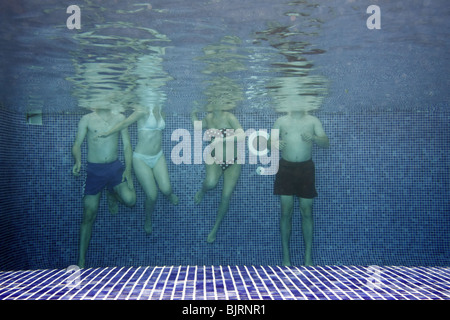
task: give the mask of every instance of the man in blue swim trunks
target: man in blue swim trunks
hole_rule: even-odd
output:
[[[83,201],[84,208],[83,213],[83,219],[80,232],[80,248],[78,266],[84,269],[86,252],[91,238],[92,227],[96,217],[102,192],[105,187],[108,191],[108,202],[111,213],[117,213],[117,200],[129,207],[135,206],[136,196],[131,174],[132,166],[132,149],[129,134],[127,128],[123,129],[120,133],[124,149],[125,167],[118,159],[118,142],[119,134],[118,132],[107,137],[98,137],[99,133],[106,132],[124,119],[124,115],[112,112],[110,109],[104,109],[98,108],[91,113],[84,115],[79,122],[78,129],[74,144],[72,148],[72,153],[76,163],[73,167],[73,174],[79,177],[81,166],[81,146],[85,138],[87,138],[87,157],[86,178]]]
[[[279,141],[275,137],[271,137],[272,141],[269,146],[273,143],[282,151],[278,171],[276,175],[274,186],[274,195],[280,195],[281,203],[281,217],[280,224],[282,244],[283,261],[283,265],[287,266],[291,266],[289,243],[291,235],[293,205],[295,196],[299,197],[302,220],[302,229],[305,247],[305,251],[304,264],[308,266],[313,264],[311,254],[312,248],[313,226],[312,208],[313,200],[317,195],[315,187],[315,168],[312,159],[312,148],[313,142],[320,147],[327,148],[329,145],[329,140],[323,129],[321,122],[317,117],[311,115],[306,111],[291,111],[288,115],[278,118],[275,123],[273,129],[279,129]]]

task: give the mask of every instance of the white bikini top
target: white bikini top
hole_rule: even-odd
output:
[[[165,122],[161,115],[161,111],[160,114],[160,118],[158,122],[156,119],[156,118],[153,113],[153,110],[150,110],[150,113],[148,118],[144,125],[140,128],[137,130],[161,130],[165,129]]]

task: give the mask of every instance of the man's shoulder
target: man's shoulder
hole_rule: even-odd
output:
[[[287,126],[291,125],[295,123],[295,121],[290,114],[285,114],[287,115],[280,116],[276,121],[277,124],[279,125],[283,125]]]
[[[312,115],[309,114],[308,116],[308,120],[312,122],[313,123],[317,124],[318,123],[320,124],[321,123],[320,119],[316,116]]]
[[[277,118],[276,122],[281,123],[288,121],[290,118],[288,114],[281,116],[278,118]]]
[[[308,114],[304,117],[307,119],[312,121],[316,121],[319,120],[316,116],[311,114]]]
[[[112,121],[115,125],[116,124],[122,121],[126,118],[124,114],[120,113],[113,113],[112,116]]]
[[[80,119],[80,123],[87,123],[92,117],[94,113],[92,112],[87,114],[86,114],[81,117]]]

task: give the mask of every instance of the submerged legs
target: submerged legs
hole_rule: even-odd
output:
[[[91,237],[92,231],[92,227],[96,217],[100,199],[101,193],[96,194],[98,195],[86,195],[83,200],[84,206],[83,218],[80,230],[80,234],[79,255],[78,266],[83,269],[85,265],[85,258],[87,250]]]
[[[283,255],[282,264],[285,266],[291,266],[290,253],[290,248],[289,244],[291,236],[292,228],[293,198],[293,196],[289,196],[281,195],[281,214],[280,225],[282,245],[282,257]],[[302,230],[305,248],[304,259],[304,264],[308,266],[312,265],[312,249],[313,227],[312,207],[313,199],[300,198],[300,207],[302,218]]]
[[[305,247],[305,252],[304,263],[306,266],[310,266],[313,264],[312,259],[312,251],[313,229],[313,224],[312,209],[313,199],[300,198],[300,206],[302,217],[302,230]]]
[[[290,248],[289,244],[291,236],[292,226],[293,197],[294,196],[290,196],[284,195],[280,196],[281,200],[281,213],[280,224],[282,247],[282,264],[285,266],[291,266],[290,255]]]
[[[86,254],[90,241],[92,233],[92,228],[96,218],[102,192],[95,195],[85,195],[83,199],[83,218],[80,230],[79,258],[78,265],[80,268],[84,268]],[[114,188],[114,192],[118,194],[108,194],[108,206],[111,208],[113,201],[119,201],[129,207],[134,206],[136,199],[134,190],[129,189],[125,181]],[[118,211],[111,211],[114,214]]]
[[[136,176],[146,195],[145,204],[145,218],[144,229],[147,234],[152,234],[152,216],[158,196],[158,184],[161,191],[169,200],[172,204],[177,205],[178,203],[178,198],[172,191],[166,161],[163,154],[152,170],[145,162],[138,158],[133,158],[133,165]]]
[[[224,180],[222,194],[214,226],[213,227],[207,238],[207,242],[211,243],[215,241],[217,232],[228,210],[231,198],[241,171],[241,164],[233,164],[224,171],[216,164],[206,165],[206,176],[201,189],[196,194],[194,198],[195,203],[199,204],[206,192],[212,189],[216,186],[221,175],[223,174]]]

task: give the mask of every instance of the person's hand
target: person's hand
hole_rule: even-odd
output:
[[[307,142],[313,142],[313,135],[309,133],[302,133],[301,135],[303,140]]]
[[[275,140],[274,142],[273,140],[274,147],[278,149],[279,150],[284,150],[282,149],[286,146],[286,142],[282,140]]]
[[[127,185],[129,189],[133,190],[134,188],[131,172],[130,170],[125,170],[122,176],[122,182],[127,182]]]
[[[96,136],[99,138],[106,138],[108,135],[105,133],[101,133]]]
[[[79,176],[80,174],[81,164],[77,163],[73,166],[72,172],[74,176]]]

